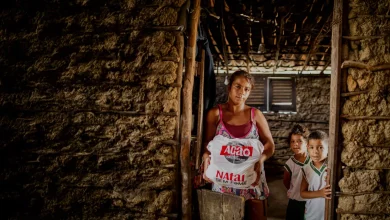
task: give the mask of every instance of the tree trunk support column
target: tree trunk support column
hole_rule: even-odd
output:
[[[190,220],[192,215],[191,211],[192,203],[192,199],[191,195],[192,189],[191,185],[190,162],[190,152],[191,136],[192,114],[192,97],[194,78],[195,64],[196,46],[197,30],[199,21],[200,11],[200,0],[193,0],[193,11],[190,17],[190,21],[189,34],[187,48],[186,52],[185,75],[184,86],[182,92],[183,96],[182,111],[182,119],[181,142],[180,162],[181,164],[181,177],[182,206],[182,220]]]

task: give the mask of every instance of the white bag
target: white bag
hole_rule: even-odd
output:
[[[251,188],[251,184],[256,180],[257,174],[254,170],[254,166],[259,160],[264,148],[263,144],[258,139],[230,139],[218,134],[212,141],[210,141],[207,147],[211,153],[210,157],[211,157],[209,168],[205,171],[205,175],[215,183],[221,186],[224,186],[236,188]]]

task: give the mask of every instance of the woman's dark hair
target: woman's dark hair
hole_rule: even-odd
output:
[[[231,75],[229,79],[229,84],[227,84],[231,87],[233,82],[235,82],[233,81],[237,79],[235,78],[244,77],[245,77],[251,85],[251,89],[253,89],[255,84],[255,82],[254,77],[247,72],[243,70],[240,70],[236,71]]]
[[[288,144],[290,144],[291,139],[292,135],[300,135],[306,140],[308,136],[309,132],[307,128],[305,126],[298,124],[294,125],[294,126],[290,132],[288,136]]]

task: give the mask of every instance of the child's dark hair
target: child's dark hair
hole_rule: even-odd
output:
[[[240,70],[236,71],[231,75],[229,79],[229,84],[227,85],[232,86],[232,84],[236,78],[241,77],[245,77],[251,85],[251,89],[255,88],[254,87],[255,83],[254,77],[247,72],[243,70]]]
[[[319,140],[323,141],[327,146],[328,144],[328,136],[326,132],[319,130],[314,131],[310,132],[310,133],[308,137],[308,141],[313,140]]]
[[[290,144],[292,135],[300,135],[305,139],[307,139],[308,134],[309,134],[308,130],[305,126],[298,124],[294,125],[294,126],[290,132],[288,136],[288,144]]]

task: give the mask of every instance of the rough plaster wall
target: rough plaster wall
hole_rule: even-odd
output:
[[[344,174],[339,184],[342,193],[356,193],[352,195],[339,197],[338,209],[348,212],[375,213],[383,215],[362,215],[342,214],[342,219],[389,219],[390,209],[390,196],[378,192],[390,189],[390,178],[388,170],[390,166],[390,150],[379,146],[387,146],[390,141],[390,122],[386,120],[342,120],[343,150],[341,156],[342,162],[347,166],[344,170]],[[385,0],[374,1],[362,0],[349,0],[348,27],[348,35],[355,36],[370,36],[387,35],[387,37],[348,42],[349,60],[358,61],[373,66],[390,62],[390,24],[386,18],[379,16],[388,13],[390,2]],[[347,72],[347,88],[349,92],[358,91],[368,91],[368,93],[348,97],[343,101],[342,114],[352,116],[390,116],[390,74],[389,70],[373,72],[363,69],[349,68]],[[363,192],[363,195],[356,195]]]
[[[148,26],[175,25],[182,0],[160,1],[146,1],[124,0],[106,1],[73,0],[69,1],[20,1],[1,3],[0,16],[2,21],[0,25],[0,125],[0,160],[2,164],[0,171],[1,190],[0,195],[2,217],[13,219],[37,218],[62,219],[166,219],[162,215],[175,211],[175,171],[171,165],[176,163],[177,153],[174,147],[162,141],[174,139],[176,120],[178,90],[169,85],[176,82],[178,63],[161,60],[165,57],[178,57],[175,35],[168,32],[143,29]],[[134,110],[145,114],[131,114]]]
[[[296,92],[297,114],[286,114],[270,113],[264,114],[267,120],[276,146],[274,157],[267,161],[266,167],[275,172],[279,172],[284,171],[282,167],[290,155],[293,155],[287,142],[288,134],[296,123],[300,123],[312,130],[319,129],[328,132],[329,111],[330,77],[328,76],[301,76],[296,79]],[[217,76],[217,103],[224,103],[227,99],[227,90],[224,84],[224,76]]]

